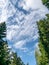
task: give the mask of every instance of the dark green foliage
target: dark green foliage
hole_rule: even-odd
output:
[[[38,44],[39,49],[37,50],[36,50],[35,54],[37,62],[37,65],[49,65],[49,14],[45,15],[47,16],[47,18],[39,21],[40,22],[37,22],[39,33],[39,46]],[[42,0],[43,3],[46,7],[47,5],[48,10],[49,8],[49,0]],[[40,52],[40,53],[39,54],[39,52]]]
[[[48,65],[49,63],[48,55],[47,54],[42,43],[40,43],[39,46],[39,50],[36,50],[36,54],[35,52],[36,55],[37,65]]]
[[[49,65],[49,14],[45,15],[47,16],[47,19],[41,20],[38,22],[39,35],[39,46],[38,44],[39,48],[39,51],[36,51],[35,54],[37,62],[37,65]],[[43,4],[49,9],[49,0],[42,0]],[[39,53],[40,51],[40,55]]]
[[[49,16],[47,19],[41,20],[38,22],[39,36],[41,37],[39,37],[39,41],[43,44],[45,49],[48,54],[49,57]]]
[[[22,61],[20,57],[17,56],[17,54],[12,52],[11,63],[10,65],[25,65]]]
[[[6,38],[6,24],[5,23],[6,22],[0,24],[0,65],[25,65],[22,61],[20,57],[17,56],[17,54],[12,52],[10,55],[10,51],[11,52],[8,47],[8,44]]]
[[[0,39],[4,38],[5,36],[6,38],[6,26],[5,22],[3,23],[1,23],[0,26]]]
[[[42,0],[43,4],[48,7],[46,8],[49,8],[49,0]]]
[[[25,65],[22,61],[20,57],[17,56],[17,54],[12,52],[10,55],[10,51],[11,52],[8,47],[8,44],[6,38],[6,26],[5,21],[4,23],[0,23],[0,65]]]
[[[6,26],[5,22],[3,23],[1,23],[0,26],[0,64],[3,65],[8,65],[9,63],[9,56],[8,47],[6,39]]]
[[[38,47],[39,45],[39,49],[40,50],[36,51],[36,55],[37,65],[49,65],[49,15],[47,13],[46,17],[47,15],[47,18],[39,21],[40,22],[37,22],[39,33],[39,44]],[[40,53],[39,54],[39,52],[40,52]]]

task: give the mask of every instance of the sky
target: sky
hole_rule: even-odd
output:
[[[29,65],[36,65],[35,52],[35,51],[38,46],[37,47],[38,43],[38,36],[39,38],[37,24],[36,23],[37,21],[46,17],[45,14],[49,13],[47,8],[43,5],[41,0],[0,0],[0,23],[5,21],[6,22],[7,30],[7,36],[6,37],[8,42],[9,48],[13,49],[11,50],[18,53],[18,57],[19,55],[25,64],[26,64],[28,61]]]

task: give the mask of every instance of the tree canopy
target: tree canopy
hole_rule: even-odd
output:
[[[39,37],[39,44],[38,45],[39,49],[36,50],[35,54],[37,62],[37,65],[49,65],[49,14],[46,14],[47,17],[44,19],[37,22],[38,29]],[[42,0],[43,3],[46,7],[47,5],[48,10],[49,8],[49,0]]]

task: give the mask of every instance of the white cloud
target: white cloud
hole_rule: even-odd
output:
[[[0,22],[2,22],[6,21],[7,17],[6,12],[6,10],[4,10],[3,9],[2,14],[0,18]]]
[[[25,42],[26,41],[23,40],[16,42],[14,45],[15,48],[21,49],[23,46]]]
[[[10,1],[10,0],[8,0],[8,3],[6,3],[7,5],[7,15],[6,12],[5,8],[3,11],[4,14],[0,15],[2,16],[1,20],[3,21],[6,19],[6,14],[7,16],[7,19],[8,17],[6,24],[7,22],[7,39],[13,42],[15,44],[13,44],[16,49],[19,49],[24,50],[25,53],[27,49],[26,47],[23,48],[24,45],[25,47],[26,42],[33,40],[31,39],[36,40],[38,38],[37,31],[38,33],[37,28],[37,26],[36,21],[46,16],[44,15],[49,12],[48,11],[47,8],[42,5],[41,0],[35,0],[37,1],[33,0],[24,0],[19,2],[19,8],[23,7],[21,8],[26,10],[24,11],[28,11],[31,12],[25,15],[22,9],[22,11],[18,11],[20,10],[16,7],[15,7],[17,0],[13,0],[15,1],[11,0],[13,2],[14,5],[13,6],[11,2]],[[31,7],[32,10],[31,11],[29,10]],[[4,19],[4,20],[2,19],[3,17]],[[5,12],[5,13],[4,13],[4,12]],[[5,17],[5,18],[4,18],[4,17]]]
[[[36,9],[41,8],[39,9],[46,7],[42,4],[42,0],[35,0],[37,1],[33,0],[21,0],[18,4],[18,6],[23,8],[24,9],[28,11],[29,9],[33,9],[31,10]],[[18,0],[16,0],[16,1],[17,1]]]
[[[7,33],[7,39],[12,40],[12,38],[15,34],[14,30],[10,30],[12,31],[6,31],[10,33]]]
[[[0,0],[0,23],[6,21],[7,19],[7,9],[6,8],[8,0]],[[5,2],[6,2],[6,3],[5,4]]]
[[[6,6],[5,2],[7,2],[7,0],[0,0],[0,7],[4,8]]]
[[[13,45],[14,48],[19,49],[25,51],[23,52],[27,51],[27,48],[23,47],[26,43],[26,41],[24,40],[20,40],[22,41],[19,41],[14,44]]]
[[[22,7],[25,9],[34,8],[32,9],[39,8],[42,6],[41,0],[35,0],[37,1],[33,0],[23,0],[25,1],[25,5]]]

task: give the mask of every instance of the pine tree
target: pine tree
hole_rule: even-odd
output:
[[[20,57],[18,57],[16,53],[12,52],[10,55],[11,50],[9,50],[8,45],[6,38],[6,26],[5,22],[4,22],[0,24],[0,65],[25,65],[22,61]]]
[[[47,5],[48,10],[49,8],[49,0],[42,0],[43,3],[46,7]]]
[[[37,50],[36,50],[35,54],[37,62],[37,65],[49,65],[49,14],[45,15],[48,17],[45,19],[41,20],[37,23],[39,31],[39,44],[38,45],[39,49]],[[47,5],[48,10],[49,8],[49,0],[42,0],[43,3],[46,7]]]
[[[20,57],[17,56],[17,53],[12,52],[11,57],[11,64],[9,65],[25,65],[22,61]]]
[[[46,17],[47,15],[47,19],[40,20],[37,24],[38,25],[39,33],[39,46],[38,44],[39,48],[39,51],[37,52],[36,50],[36,53],[37,65],[49,65],[49,15],[47,13]],[[40,50],[40,54],[38,53]]]
[[[9,65],[9,54],[8,47],[6,39],[6,26],[5,22],[1,23],[0,24],[0,65]]]

